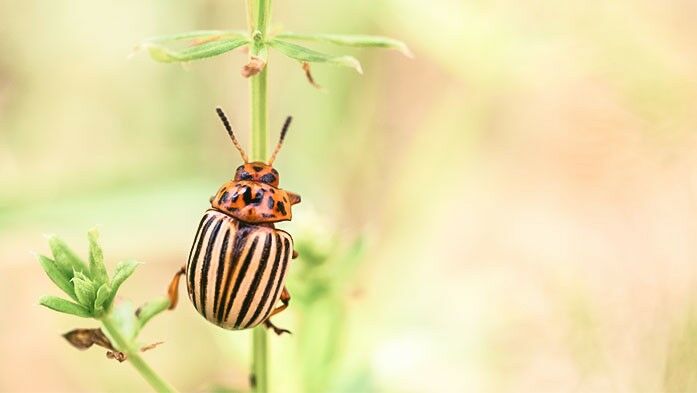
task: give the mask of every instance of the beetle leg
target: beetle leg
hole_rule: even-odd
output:
[[[267,319],[264,323],[265,327],[269,329],[273,329],[274,333],[278,335],[282,335],[284,333],[292,334],[289,330],[277,327]]]
[[[178,299],[178,289],[179,285],[180,277],[185,274],[185,269],[184,265],[181,269],[176,272],[168,288],[168,297],[170,301],[170,305],[168,309],[172,310],[176,307]]]
[[[265,326],[274,330],[277,335],[281,335],[283,333],[292,333],[285,329],[279,328],[270,322],[270,317],[284,310],[288,307],[291,296],[286,287],[284,287],[281,294],[280,299],[283,304],[272,311],[269,317],[264,323]]]

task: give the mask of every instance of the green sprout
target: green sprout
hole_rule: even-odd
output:
[[[97,229],[88,231],[89,249],[89,256],[87,264],[60,239],[54,236],[48,237],[53,259],[39,254],[39,261],[50,280],[72,300],[54,296],[41,297],[40,304],[52,310],[84,318],[90,318],[100,321],[106,332],[99,328],[89,329],[74,329],[63,336],[75,347],[82,350],[97,345],[108,349],[107,357],[121,361],[129,361],[151,385],[157,392],[175,392],[173,388],[154,372],[141,356],[140,352],[151,349],[158,344],[140,345],[137,341],[138,334],[151,318],[168,308],[171,302],[164,296],[149,302],[136,310],[129,301],[115,301],[120,286],[132,275],[139,263],[131,260],[118,263],[112,276],[108,276],[102,249],[99,244]]]

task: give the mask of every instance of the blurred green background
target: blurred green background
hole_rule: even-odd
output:
[[[286,114],[296,118],[277,163],[283,187],[303,195],[292,222],[280,226],[294,234],[304,255],[290,273],[291,309],[274,320],[295,335],[270,338],[272,389],[277,392],[448,392],[597,391],[642,392],[697,390],[696,224],[697,2],[679,0],[501,1],[409,0],[322,2],[297,0],[273,3],[272,27],[300,32],[371,33],[407,41],[416,58],[379,50],[347,51],[362,60],[365,76],[340,68],[314,66],[314,77],[327,91],[318,91],[307,84],[298,64],[273,52],[270,59],[270,114],[274,140]],[[0,324],[0,391],[148,391],[148,387],[130,366],[107,359],[102,350],[75,351],[60,336],[65,330],[97,325],[38,307],[39,296],[57,293],[30,252],[49,253],[43,234],[55,233],[86,253],[85,230],[97,224],[109,265],[131,257],[145,262],[120,292],[138,303],[163,294],[172,274],[183,264],[208,198],[240,163],[212,109],[222,104],[245,145],[248,141],[248,85],[239,72],[247,57],[239,52],[182,66],[156,64],[143,53],[127,59],[135,44],[146,37],[196,29],[245,27],[242,1],[0,1],[0,307],[4,312]],[[205,322],[186,299],[176,311],[155,318],[140,339],[166,343],[144,355],[163,376],[183,391],[246,391],[251,333],[225,331]]]

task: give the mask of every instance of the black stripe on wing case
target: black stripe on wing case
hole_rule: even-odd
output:
[[[201,276],[199,297],[199,301],[201,305],[199,310],[205,317],[206,313],[207,291],[209,267],[210,268],[211,259],[215,257],[213,254],[214,246],[217,240],[219,232],[225,218],[220,218],[211,232],[208,243],[201,270]]]
[[[225,285],[222,293],[220,294],[221,300],[216,316],[219,323],[223,323],[223,317],[226,311],[229,307],[227,306],[230,301],[230,297],[229,292],[231,283],[235,272],[240,264],[240,260],[246,245],[248,236],[252,229],[253,228],[238,222],[238,229],[235,236],[230,266],[225,278]]]
[[[188,274],[189,286],[190,294],[195,307],[196,305],[195,296],[196,280],[195,282],[196,269],[199,256],[202,245],[207,233],[208,229],[214,220],[215,216],[211,214],[204,225],[201,231],[199,238],[196,242],[196,247],[194,255],[189,259]]]
[[[281,238],[277,232],[275,235],[275,256],[271,272],[267,281],[260,301],[248,325],[253,325],[259,316],[262,310],[266,308],[266,305],[274,283],[276,281],[278,268],[280,260],[281,254],[282,248],[281,250],[282,245]]]
[[[227,307],[225,311],[224,320],[228,320],[230,312],[234,303],[241,285],[245,277],[248,268],[254,255],[255,251],[258,241],[258,237],[254,237],[254,239],[251,244],[248,251],[244,262],[240,268],[236,278],[235,286],[233,288],[230,301],[228,302]]]
[[[244,320],[248,312],[250,306],[257,292],[257,288],[260,282],[268,261],[271,247],[272,239],[271,233],[267,233],[263,248],[261,257],[256,265],[256,269],[251,283],[246,294],[237,318],[235,322],[235,326],[239,326]]]
[[[224,236],[217,268],[214,295],[214,300],[213,315],[216,315],[218,309],[221,296],[221,288],[222,278],[227,260],[228,252],[228,245],[230,234],[230,228],[228,228]]]
[[[279,276],[278,282],[275,289],[274,294],[268,307],[264,315],[265,319],[271,313],[276,302],[278,298],[280,291],[284,285],[283,280],[285,272],[287,266],[287,262],[290,258],[288,251],[290,247],[288,239],[284,237],[284,245],[283,249],[284,251],[283,256],[281,259],[281,272]]]

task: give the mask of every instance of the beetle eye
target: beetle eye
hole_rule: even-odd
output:
[[[274,183],[276,180],[276,176],[270,173],[266,173],[268,174],[263,175],[260,179],[261,182],[269,184]]]
[[[253,180],[253,179],[252,175],[245,171],[243,171],[238,174],[238,179],[241,180]]]

